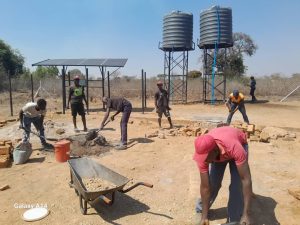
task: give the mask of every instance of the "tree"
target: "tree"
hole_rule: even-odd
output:
[[[73,69],[69,71],[71,79],[74,79],[75,76],[83,77],[83,76],[82,72],[78,69]]]
[[[24,62],[24,58],[18,50],[14,49],[12,49],[10,45],[6,44],[3,40],[0,39],[0,68],[7,73],[8,70],[11,76],[13,76],[17,74],[22,73],[23,69]]]
[[[200,71],[196,70],[191,70],[193,71],[189,71],[188,74],[188,78],[193,78],[191,79],[196,78],[203,76],[202,75],[202,73]]]
[[[227,52],[226,58],[226,60],[224,56],[225,54],[225,49],[220,49],[219,49],[217,57],[218,71],[223,71],[224,75],[228,77],[242,76],[245,72],[246,72],[247,68],[244,64],[244,56],[253,56],[258,48],[258,47],[250,36],[244,33],[233,33],[233,47],[229,48],[226,49],[226,54]],[[209,68],[212,68],[213,63],[213,59],[210,57],[208,57],[208,64]],[[209,53],[212,57],[213,56],[214,50],[210,50]]]
[[[33,77],[36,79],[43,79],[47,77],[54,77],[58,76],[59,72],[60,71],[56,68],[58,67],[52,66],[46,67],[40,66],[39,65],[33,73]]]

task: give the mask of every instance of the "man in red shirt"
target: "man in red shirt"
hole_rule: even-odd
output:
[[[195,141],[195,150],[194,159],[199,167],[201,182],[200,188],[201,198],[201,206],[202,216],[200,225],[208,225],[208,212],[209,208],[213,203],[219,191],[227,164],[229,164],[231,176],[231,183],[229,189],[228,214],[228,222],[240,221],[241,224],[245,223],[246,225],[250,224],[249,212],[252,193],[252,184],[250,170],[248,163],[248,147],[246,134],[239,130],[228,126],[212,129],[208,134],[198,137]]]

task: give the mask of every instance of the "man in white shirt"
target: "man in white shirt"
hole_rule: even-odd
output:
[[[36,102],[38,103],[32,102],[30,102],[25,105],[20,111],[19,115],[20,121],[20,127],[24,129],[24,134],[22,142],[27,143],[30,137],[31,125],[31,122],[39,132],[41,144],[43,145],[44,149],[53,149],[53,145],[47,143],[45,138],[44,131],[43,121],[46,114],[46,107],[47,103],[45,99],[40,99]]]

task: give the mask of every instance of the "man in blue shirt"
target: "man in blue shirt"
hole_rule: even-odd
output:
[[[257,100],[254,94],[256,87],[256,81],[252,75],[250,78],[250,94],[252,98],[252,102],[258,101]]]

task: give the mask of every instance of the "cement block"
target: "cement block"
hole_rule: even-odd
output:
[[[255,125],[253,124],[249,124],[247,127],[247,132],[251,134],[253,134],[255,130]]]
[[[4,168],[8,167],[9,163],[9,156],[4,155],[0,155],[0,168]]]
[[[0,155],[9,155],[10,150],[11,146],[7,145],[3,145],[5,146],[0,146]]]

